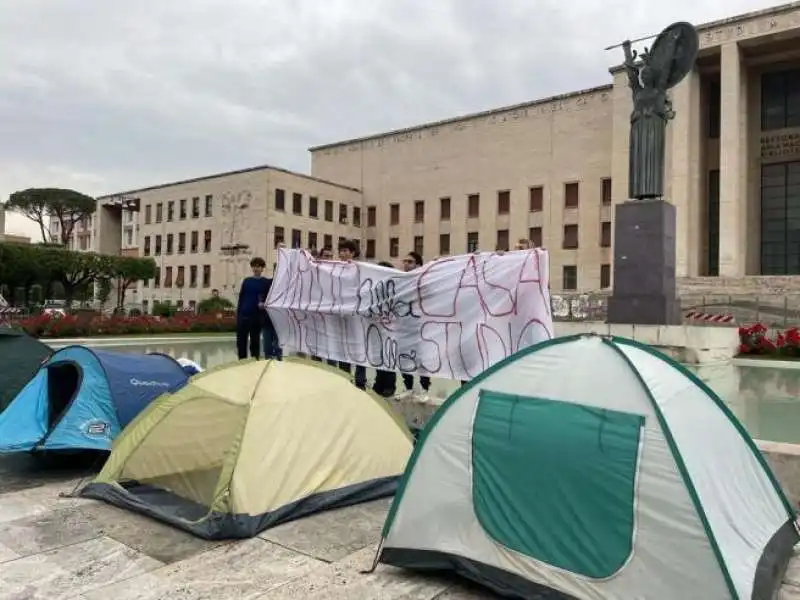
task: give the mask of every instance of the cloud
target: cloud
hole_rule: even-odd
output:
[[[623,39],[650,34],[677,20],[702,22],[769,6],[766,0],[674,0],[666,5],[616,0],[596,1],[460,0],[327,0],[194,0],[190,4],[153,0],[125,3],[102,0],[0,0],[0,54],[3,58],[0,89],[0,199],[20,188],[55,185],[97,194],[264,163],[305,171],[309,146],[524,101],[609,82],[607,68],[621,57],[602,48]]]

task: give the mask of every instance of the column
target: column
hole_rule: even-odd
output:
[[[698,71],[694,70],[672,91],[672,101],[676,116],[671,125],[671,145],[668,151],[671,153],[670,188],[670,194],[667,198],[676,208],[676,277],[698,276],[699,272],[701,245],[701,207],[705,205],[705,196],[702,192],[701,127],[701,79]]]
[[[621,69],[612,69],[613,79],[612,99],[613,103],[611,165],[613,203],[628,201],[630,121],[632,109],[632,97],[626,72]]]
[[[721,46],[721,121],[720,144],[720,275],[730,277],[742,277],[745,273],[746,250],[745,246],[745,221],[747,169],[746,157],[747,147],[747,107],[746,80],[737,43],[733,42]]]

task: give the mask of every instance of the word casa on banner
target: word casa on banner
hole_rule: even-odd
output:
[[[463,380],[470,378],[520,349],[554,337],[548,283],[547,253],[540,249],[502,253],[483,253],[438,259],[410,273],[366,263],[316,260],[304,250],[281,249],[279,253],[275,276],[266,304],[282,347],[289,351],[392,371]]]

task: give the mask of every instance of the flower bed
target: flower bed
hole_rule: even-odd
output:
[[[800,330],[796,327],[777,332],[771,335],[767,327],[759,322],[751,326],[739,328],[740,343],[739,356],[771,356],[777,358],[800,358]]]
[[[141,334],[191,333],[214,332],[235,332],[235,316],[222,314],[191,315],[181,314],[171,317],[163,318],[146,315],[130,317],[121,316],[73,315],[62,316],[43,314],[23,319],[16,324],[34,337],[47,338],[60,338]]]

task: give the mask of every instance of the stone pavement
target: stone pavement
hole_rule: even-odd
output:
[[[498,600],[497,596],[458,579],[423,576],[383,566],[368,575],[360,572],[371,566],[389,503],[388,499],[324,513],[282,525],[249,540],[233,542],[209,542],[147,518],[88,499],[61,497],[75,489],[87,469],[41,469],[27,457],[0,459],[0,600],[397,600]],[[800,600],[800,556],[791,564],[778,600]]]

